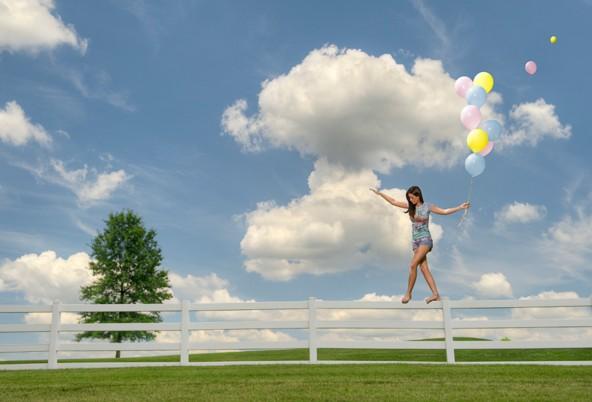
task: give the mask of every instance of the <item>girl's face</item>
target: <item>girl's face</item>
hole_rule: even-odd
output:
[[[414,193],[409,193],[408,195],[409,199],[413,205],[417,205],[420,199],[420,197],[413,194]]]

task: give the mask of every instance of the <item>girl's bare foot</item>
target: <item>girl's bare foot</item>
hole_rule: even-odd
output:
[[[402,297],[401,301],[403,304],[407,304],[411,299],[411,295],[409,294],[405,294],[403,298]]]
[[[440,299],[440,298],[439,294],[432,294],[431,296],[425,299],[425,302],[428,304],[434,301],[439,301]]]

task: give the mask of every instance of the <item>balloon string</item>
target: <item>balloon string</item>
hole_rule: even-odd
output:
[[[473,183],[473,178],[471,175],[470,181],[467,199],[466,202],[470,203],[472,193]],[[460,226],[461,225],[468,214],[469,210],[469,208],[465,209],[464,213],[461,218],[458,225]]]

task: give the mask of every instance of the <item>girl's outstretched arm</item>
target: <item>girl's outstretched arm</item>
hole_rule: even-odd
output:
[[[398,207],[408,209],[409,207],[407,202],[398,201],[392,197],[385,194],[377,190],[378,189],[371,188],[370,190],[384,199],[391,204]]]
[[[449,215],[457,212],[463,209],[466,209],[470,207],[470,203],[466,202],[464,202],[464,203],[456,207],[444,209],[432,204],[430,210],[433,213],[441,215]]]

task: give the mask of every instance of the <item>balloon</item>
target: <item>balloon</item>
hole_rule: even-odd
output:
[[[551,36],[549,40],[551,44],[556,44],[557,42],[557,36],[553,35],[554,36]]]
[[[469,105],[473,105],[479,108],[485,103],[487,94],[485,90],[481,86],[473,85],[469,90],[466,95],[467,102]]]
[[[478,154],[473,153],[468,156],[465,161],[465,168],[468,173],[473,177],[480,175],[485,169],[485,158]]]
[[[531,60],[525,64],[525,70],[528,74],[533,75],[535,74],[537,70],[537,66],[535,62]]]
[[[485,89],[486,93],[489,93],[492,89],[494,85],[494,79],[492,75],[490,73],[486,72],[480,72],[475,76],[473,81],[475,85],[479,85]]]
[[[486,120],[481,124],[481,128],[485,131],[487,132],[489,141],[497,141],[502,131],[502,127],[500,123],[496,120]]]
[[[491,152],[494,146],[494,142],[490,141],[489,141],[487,145],[483,150],[479,152],[480,155],[485,157],[486,156]]]
[[[469,148],[472,152],[477,153],[481,152],[487,146],[488,142],[488,134],[483,130],[479,128],[473,130],[468,134],[467,139],[467,144]]]
[[[481,120],[481,114],[478,107],[472,105],[468,105],[463,108],[461,112],[460,117],[461,122],[465,128],[471,130],[477,127]]]
[[[465,98],[466,96],[467,91],[470,89],[473,84],[472,80],[468,77],[467,76],[463,76],[459,78],[458,78],[455,83],[455,91],[459,97]]]

